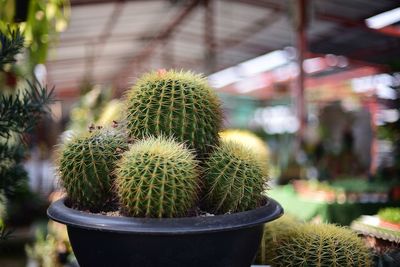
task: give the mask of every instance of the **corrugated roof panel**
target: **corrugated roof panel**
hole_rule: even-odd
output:
[[[62,33],[58,47],[55,51],[56,59],[50,58],[48,75],[56,80],[78,82],[84,77],[87,59],[97,50],[101,49],[101,57],[96,59],[92,77],[98,81],[104,81],[126,66],[127,62],[143,51],[157,34],[180,15],[184,7],[179,0],[177,5],[165,0],[151,1],[132,1],[73,6],[71,22],[66,32]],[[280,49],[286,46],[296,44],[296,37],[290,18],[293,12],[287,9],[288,3],[293,3],[297,1],[265,0],[253,1],[237,0],[215,0],[214,5],[215,40],[217,44],[217,55],[218,68],[228,67],[275,49]],[[360,21],[364,18],[400,4],[397,0],[382,0],[378,1],[362,0],[313,0],[315,13],[307,33],[311,50],[313,52],[345,54],[354,54],[358,51],[368,55],[364,50],[380,51],[381,55],[390,58],[384,50],[386,43],[393,45],[395,39],[363,29],[362,24],[358,26],[342,26],[346,24],[332,21],[320,15],[332,15],[354,21]],[[204,71],[205,52],[204,29],[204,6],[199,4],[173,32],[167,46],[160,43],[147,59],[143,59],[142,69],[160,68],[167,63],[165,58],[172,57],[170,65]],[[112,23],[107,26],[118,5],[122,7]],[[381,60],[378,55],[369,55],[365,60]],[[108,63],[111,67],[102,67]],[[104,31],[111,28],[111,32]]]

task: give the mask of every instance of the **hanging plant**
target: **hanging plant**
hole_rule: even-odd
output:
[[[70,5],[69,0],[30,0],[25,6],[26,1],[14,0],[0,0],[0,30],[5,33],[8,27],[14,28],[19,28],[24,34],[26,44],[28,47],[28,55],[30,66],[30,70],[33,70],[34,66],[41,63],[44,63],[47,57],[50,44],[54,44],[57,40],[58,34],[66,29],[70,15]]]

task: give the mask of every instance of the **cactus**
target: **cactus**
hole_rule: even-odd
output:
[[[228,129],[220,132],[220,136],[222,140],[229,140],[237,142],[247,147],[253,151],[258,157],[260,162],[261,162],[265,172],[268,173],[269,167],[269,162],[270,154],[269,149],[266,143],[259,137],[255,134],[250,131],[246,130],[234,129]]]
[[[116,171],[116,188],[123,213],[129,216],[148,217],[177,217],[186,215],[189,210],[195,206],[199,187],[199,181],[197,169],[197,162],[193,153],[182,144],[176,142],[171,137],[167,138],[160,136],[158,137],[149,137],[145,139],[137,141],[123,156]]]
[[[206,208],[216,213],[220,213],[244,211],[255,208],[260,204],[263,198],[262,194],[266,187],[267,177],[262,166],[257,157],[252,151],[240,144],[232,141],[222,141],[220,145],[211,154],[209,158],[205,163],[205,171],[204,175],[205,191],[204,204]]]
[[[264,226],[264,231],[260,246],[256,256],[255,263],[262,265],[267,265],[271,264],[272,260],[277,257],[276,248],[280,245],[281,240],[289,236],[292,232],[296,231],[298,227],[302,225],[302,223],[294,217],[285,214],[275,221],[269,223]]]
[[[358,236],[351,230],[333,225],[327,224],[314,224],[310,223],[300,224],[296,224],[292,222],[278,220],[265,226],[264,240],[267,250],[266,261],[261,264],[270,264],[277,267],[305,266],[326,267],[335,266],[339,267],[344,266],[349,266],[368,267],[372,266],[372,258],[369,250]]]
[[[130,136],[137,138],[141,138],[149,135],[160,136],[158,135],[173,136],[180,142],[185,142],[189,148],[195,149],[200,158],[209,152],[211,147],[217,145],[219,138],[218,133],[221,127],[222,119],[220,104],[218,98],[202,76],[194,74],[190,72],[180,72],[172,70],[168,71],[163,70],[161,71],[148,73],[138,80],[136,84],[127,94],[127,126]]]
[[[90,132],[75,136],[60,148],[59,155],[59,163],[58,163],[61,181],[66,189],[68,197],[72,205],[80,209],[88,209],[94,211],[98,211],[104,209],[113,199],[113,195],[111,190],[114,177],[112,173],[114,170],[116,161],[120,158],[120,154],[127,149],[127,144],[123,135],[113,129],[95,129]]]

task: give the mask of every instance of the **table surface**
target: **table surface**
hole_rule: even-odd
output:
[[[364,235],[372,236],[377,238],[400,244],[400,231],[395,229],[390,229],[381,225],[380,224],[380,219],[376,216],[362,216],[354,221],[351,225],[352,229],[361,233]]]
[[[318,200],[315,200],[299,196],[295,191],[292,185],[286,185],[284,186],[279,186],[272,189],[268,192],[268,195],[279,202],[285,210],[285,212],[305,221],[309,221],[315,218],[321,219],[321,221],[329,223],[336,223],[342,225],[350,225],[352,221],[358,218],[362,215],[373,215],[377,213],[380,208],[387,207],[400,207],[400,202],[376,203],[329,203]]]

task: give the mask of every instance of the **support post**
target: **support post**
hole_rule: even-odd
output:
[[[306,112],[304,92],[305,88],[305,73],[303,67],[303,63],[305,59],[306,55],[307,47],[307,37],[306,33],[307,23],[306,13],[307,3],[308,0],[299,0],[295,1],[296,5],[297,13],[298,18],[296,28],[297,40],[298,62],[299,74],[298,76],[296,89],[295,98],[297,117],[300,125],[299,126],[298,136],[300,140],[303,138],[304,131],[306,124]]]
[[[204,33],[205,61],[204,59],[205,65],[205,73],[211,73],[216,70],[216,49],[215,34],[214,11],[214,0],[203,0],[205,13],[204,20]]]

